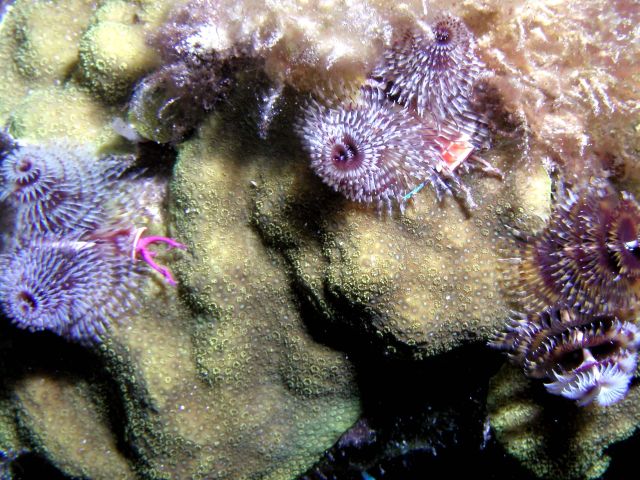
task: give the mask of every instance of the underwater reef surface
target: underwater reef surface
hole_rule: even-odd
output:
[[[108,222],[128,226],[114,231],[91,224],[71,243],[78,251],[136,232],[130,260],[135,261],[144,226],[152,238],[183,243],[187,250],[145,250],[158,267],[145,268],[135,283],[113,281],[114,292],[130,300],[133,306],[99,322],[98,334],[79,340],[62,328],[26,327],[4,306],[0,318],[0,478],[181,479],[352,479],[414,478],[428,471],[458,471],[461,457],[497,478],[621,478],[639,441],[640,389],[631,369],[617,404],[583,406],[546,392],[542,382],[526,377],[485,345],[533,291],[515,291],[508,279],[514,275],[514,235],[538,235],[556,210],[563,187],[578,189],[595,178],[630,197],[640,194],[640,63],[640,7],[632,0],[401,2],[367,1],[280,2],[17,0],[6,8],[0,27],[0,110],[2,165],[8,166],[15,145],[40,152],[61,141],[83,148],[96,163],[122,158],[121,172],[107,183],[93,180],[101,208],[111,193],[118,207]],[[411,115],[401,126],[427,122],[438,143],[431,149],[445,161],[430,164],[431,179],[388,211],[366,201],[354,202],[316,174],[299,125],[315,101],[340,111],[364,84],[381,96],[385,114]],[[440,82],[459,115],[449,122],[429,113],[430,102],[448,113],[448,101],[419,98],[431,80],[405,78],[404,67],[430,63],[413,57],[442,13],[458,17],[433,32],[444,56],[460,37],[474,45],[468,67],[442,69],[441,75],[463,75],[463,83]],[[23,251],[24,223],[13,222],[20,209],[7,167],[3,174],[0,246],[3,252]],[[356,143],[350,136],[330,157],[337,163],[360,159]],[[439,128],[465,131],[469,118],[482,135],[439,138]],[[417,100],[390,86],[392,80],[415,87]],[[384,78],[391,51],[403,56]],[[60,240],[47,237],[37,248],[59,248]],[[502,175],[489,175],[470,166],[487,164]],[[15,162],[19,174],[28,174],[32,161]],[[69,162],[53,172],[68,179]],[[33,272],[47,276],[42,259]],[[633,304],[624,318],[637,322]],[[372,190],[356,183],[349,192]],[[27,175],[18,185],[41,180]],[[460,197],[467,190],[475,206]],[[22,294],[20,305],[34,305]]]

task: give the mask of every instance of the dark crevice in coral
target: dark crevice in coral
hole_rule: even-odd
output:
[[[481,80],[474,85],[471,98],[471,103],[475,110],[482,113],[487,120],[489,128],[494,137],[498,137],[498,144],[511,143],[515,141],[521,142],[526,134],[526,127],[523,122],[523,118],[519,117],[513,113],[506,110],[504,103],[503,95],[498,87],[492,84],[487,80]]]
[[[297,231],[309,232],[309,239],[292,239],[288,245],[280,231],[278,235],[270,235],[266,229],[273,226],[273,219],[254,218],[254,225],[266,244],[284,256],[288,266],[290,283],[299,305],[300,310],[306,326],[315,340],[337,350],[350,354],[380,357],[392,352],[394,357],[410,359],[415,356],[415,348],[400,341],[389,334],[379,334],[379,329],[375,326],[385,324],[381,319],[384,314],[360,302],[352,302],[339,292],[335,292],[328,288],[318,291],[311,285],[306,282],[303,274],[299,272],[295,252],[300,241],[312,241],[313,233],[324,232],[325,229],[321,223],[314,223],[314,219],[321,218],[306,208],[291,207],[285,209],[291,213],[289,220],[299,224]],[[317,208],[323,208],[328,212],[340,210],[324,203]],[[376,297],[382,292],[370,292]],[[342,200],[336,195],[337,202]]]
[[[216,110],[222,105],[229,106],[237,92],[239,85],[255,79],[263,79],[263,66],[260,59],[250,57],[240,51],[222,53],[211,50],[186,53],[180,48],[175,49],[181,40],[175,37],[181,32],[164,31],[153,42],[165,61],[164,65],[143,78],[136,86],[129,106],[134,118],[143,122],[147,119],[156,117],[157,122],[156,131],[147,133],[154,141],[176,143],[189,138],[208,114]]]
[[[173,445],[167,446],[160,437],[158,433],[161,429],[157,427],[157,418],[158,408],[151,399],[144,383],[136,380],[140,378],[140,374],[132,368],[133,363],[129,358],[129,351],[120,344],[111,343],[102,353],[105,368],[110,378],[117,382],[117,391],[111,395],[105,394],[103,398],[117,401],[117,406],[120,413],[120,418],[115,425],[110,425],[112,430],[116,435],[119,450],[130,460],[133,467],[142,478],[153,478],[153,465],[149,461],[149,457],[155,455],[169,455],[168,451]]]
[[[26,453],[17,457],[12,461],[6,474],[0,467],[0,479],[15,480],[40,480],[44,479],[51,480],[64,480],[70,478],[65,475],[48,462],[44,457],[33,453]]]
[[[167,179],[171,177],[173,169],[177,156],[177,152],[170,145],[160,144],[153,142],[142,142],[137,145],[136,162],[133,171],[143,176],[153,177]]]
[[[486,413],[484,403],[489,377],[495,373],[501,363],[499,358],[487,352],[482,344],[463,348],[420,362],[397,360],[372,359],[370,355],[354,355],[363,403],[363,416],[325,455],[322,460],[302,476],[299,480],[364,480],[425,478],[442,473],[455,476],[468,473],[470,467],[492,479],[511,479],[526,480],[533,478],[505,453],[485,429]]]
[[[224,136],[225,141],[217,142],[225,146],[225,157],[238,162],[241,166],[256,161],[260,162],[263,170],[290,168],[292,152],[303,152],[300,140],[291,127],[298,112],[297,108],[299,95],[288,87],[284,87],[279,95],[278,106],[268,125],[260,125],[261,118],[257,114],[263,107],[263,96],[273,85],[260,70],[244,77],[218,112],[221,123],[227,127],[220,129],[220,135]]]
[[[637,470],[637,456],[640,449],[640,432],[636,431],[636,434],[628,439],[615,444],[605,452],[612,457],[611,463],[605,474],[601,480],[616,480],[629,478],[630,472]]]
[[[375,308],[358,301],[354,302],[345,297],[345,292],[339,292],[328,289],[324,292],[328,302],[336,313],[334,323],[342,330],[337,337],[342,338],[346,349],[350,345],[356,345],[366,350],[368,355],[372,355],[376,357],[384,356],[392,350],[395,358],[412,358],[415,353],[415,347],[408,346],[389,333],[383,333],[382,327],[385,323],[386,315]],[[369,292],[370,297],[384,296],[382,292]],[[375,304],[375,299],[366,303]]]

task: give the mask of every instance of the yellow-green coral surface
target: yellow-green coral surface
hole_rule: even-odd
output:
[[[345,353],[313,336],[313,330],[346,331],[381,355],[419,360],[484,340],[507,318],[511,297],[502,291],[506,223],[529,231],[538,228],[549,211],[551,184],[543,165],[552,159],[580,175],[590,156],[605,148],[619,159],[631,189],[637,184],[638,126],[638,43],[624,43],[639,18],[632,2],[621,0],[530,1],[468,0],[460,2],[431,1],[430,9],[443,8],[461,16],[477,37],[482,57],[497,74],[487,82],[500,100],[495,147],[483,156],[506,172],[503,181],[474,173],[463,176],[480,207],[467,215],[451,197],[439,205],[428,188],[418,193],[405,215],[387,215],[346,201],[315,178],[293,130],[294,110],[304,104],[299,92],[284,89],[290,106],[265,142],[248,123],[256,108],[251,84],[205,121],[192,138],[175,146],[177,158],[167,203],[170,215],[152,227],[160,234],[166,231],[188,245],[188,251],[165,259],[177,275],[180,287],[174,292],[153,279],[139,295],[144,308],[114,327],[110,339],[86,359],[96,372],[82,372],[58,361],[65,353],[34,367],[18,353],[31,348],[28,335],[8,332],[6,371],[0,403],[0,447],[4,452],[37,451],[69,476],[91,478],[258,478],[291,479],[311,466],[361,414],[355,372]],[[0,25],[0,122],[18,139],[34,142],[63,137],[109,151],[127,144],[112,128],[113,118],[125,116],[133,86],[161,61],[146,40],[161,24],[173,1],[17,0]],[[421,2],[256,2],[239,2],[251,15],[233,12],[234,26],[248,18],[242,41],[259,29],[268,76],[308,90],[319,80],[361,78],[397,28],[420,14]],[[595,478],[607,468],[604,448],[632,433],[639,421],[635,409],[637,390],[612,410],[577,409],[560,398],[548,402],[576,431],[531,426],[552,408],[528,397],[521,375],[498,375],[489,398],[490,420],[507,451],[542,478]],[[553,438],[570,442],[564,455],[553,456]]]
[[[499,440],[505,447],[507,451],[521,462],[539,478],[594,479],[603,477],[612,458],[606,453],[606,448],[611,444],[628,438],[636,431],[640,422],[640,390],[636,384],[626,398],[610,407],[589,406],[582,408],[546,394],[542,386],[525,378],[520,370],[511,366],[505,366],[492,381],[488,399],[489,418]]]

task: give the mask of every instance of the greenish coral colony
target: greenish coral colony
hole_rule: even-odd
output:
[[[628,438],[635,432],[640,421],[640,413],[637,408],[640,392],[639,388],[633,388],[625,399],[605,410],[601,407],[590,407],[578,410],[554,402],[544,403],[537,402],[533,383],[522,376],[518,370],[511,366],[506,366],[493,378],[487,404],[492,425],[499,439],[505,446],[508,452],[531,469],[535,475],[541,478],[584,478],[593,479],[600,478],[606,471],[611,460],[605,450],[612,444]],[[557,421],[559,414],[564,420]],[[552,447],[554,455],[549,455]]]
[[[460,2],[455,11],[476,35],[483,60],[497,72],[487,85],[504,93],[494,147],[481,155],[506,174],[502,180],[471,173],[464,177],[479,207],[468,215],[451,197],[440,204],[428,188],[416,195],[404,215],[385,215],[332,193],[314,174],[292,126],[300,113],[287,106],[275,121],[265,142],[247,119],[258,108],[251,79],[228,98],[228,105],[209,114],[191,137],[174,143],[177,156],[166,199],[146,199],[145,207],[157,214],[150,230],[175,237],[189,249],[163,258],[178,278],[178,290],[151,279],[139,293],[141,309],[112,328],[110,336],[88,358],[101,372],[31,370],[26,368],[5,375],[0,398],[0,449],[4,452],[37,452],[69,476],[97,479],[160,478],[293,479],[311,467],[362,414],[356,369],[345,352],[316,338],[316,329],[354,332],[377,355],[419,361],[486,340],[508,319],[512,298],[502,289],[509,224],[533,231],[541,227],[550,210],[552,183],[545,167],[550,158],[575,159],[609,128],[605,144],[624,162],[625,180],[636,186],[631,160],[640,150],[638,127],[634,128],[628,82],[640,82],[637,70],[619,81],[594,73],[582,88],[594,95],[590,104],[569,99],[575,84],[568,77],[552,81],[540,57],[548,50],[552,65],[567,62],[567,51],[548,48],[563,43],[550,32],[559,27],[548,13],[559,2],[509,2],[512,18],[507,18],[502,1]],[[14,138],[34,142],[60,138],[90,144],[100,153],[133,148],[114,128],[114,118],[126,118],[127,100],[142,77],[160,66],[160,57],[147,40],[163,24],[172,1],[17,0],[0,23],[0,121]],[[632,435],[640,423],[640,388],[633,385],[627,398],[609,409],[592,406],[581,409],[537,396],[528,381],[504,367],[491,382],[487,403],[491,425],[499,442],[514,457],[541,478],[596,478],[607,469],[606,447]],[[334,30],[330,20],[348,8],[344,2],[323,2],[316,10],[304,11],[303,2],[282,2],[264,15],[259,29],[280,28],[277,46],[263,54],[271,81],[283,81],[282,66],[291,63],[291,85],[283,90],[287,105],[302,105],[304,91],[317,75],[361,79],[387,42],[388,26],[421,15],[421,2],[400,3],[395,10],[375,1],[358,15],[367,25],[365,46],[344,48],[323,41]],[[3,373],[23,363],[29,339],[21,335],[0,363]],[[156,108],[149,108],[149,118],[134,115],[139,133],[158,131]],[[616,119],[592,118],[594,109],[615,104],[621,113]],[[561,11],[594,12],[603,2],[586,0]],[[583,73],[593,58],[586,47],[574,70]],[[553,437],[567,439],[563,452],[549,453]],[[565,414],[572,431],[560,430],[552,419]],[[617,38],[599,38],[602,50],[618,48]],[[535,105],[556,100],[561,107],[534,112]],[[637,45],[621,53],[622,63],[639,53]],[[589,20],[576,14],[568,20],[587,29]],[[526,30],[527,54],[514,46]],[[284,13],[295,3],[300,18]],[[303,18],[313,33],[302,36]],[[432,2],[433,8],[449,8],[446,2]]]

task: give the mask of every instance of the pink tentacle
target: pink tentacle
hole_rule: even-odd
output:
[[[170,285],[175,286],[176,282],[169,269],[155,262],[154,258],[158,253],[147,248],[152,244],[161,243],[167,244],[169,249],[177,248],[185,250],[187,246],[169,237],[155,236],[141,237],[146,229],[144,227],[137,230],[135,236],[132,251],[132,259],[135,261],[138,255],[152,268],[162,275]]]

